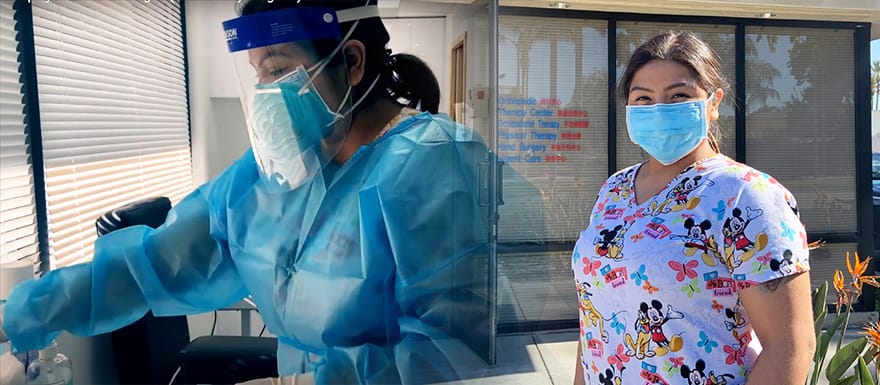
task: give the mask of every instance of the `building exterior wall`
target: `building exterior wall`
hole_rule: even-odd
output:
[[[870,191],[867,170],[858,162],[871,154],[858,144],[871,135],[865,105],[868,101],[857,79],[865,78],[860,64],[867,52],[868,41],[860,30],[865,24],[812,21],[789,21],[719,17],[699,17],[504,7],[499,20],[499,41],[497,150],[500,157],[542,192],[548,242],[555,243],[559,252],[564,252],[587,224],[595,193],[610,172],[644,160],[642,152],[628,140],[621,103],[610,95],[631,52],[643,41],[660,30],[691,30],[705,40],[720,54],[725,75],[732,83],[722,108],[723,152],[775,177],[796,195],[810,240],[824,239],[829,244],[811,253],[814,286],[831,279],[835,269],[844,269],[846,251],[872,255]],[[551,253],[544,256],[548,264],[557,263]],[[561,313],[547,314],[545,320],[559,319]],[[506,241],[503,222],[499,242]],[[509,229],[513,234],[524,229]]]
[[[880,22],[880,5],[874,0],[784,0],[777,1],[755,0],[669,0],[661,2],[650,0],[633,0],[624,2],[613,0],[571,0],[559,2],[541,2],[539,6],[533,0],[499,0],[502,6],[525,7],[545,7],[551,4],[567,10],[582,10],[619,13],[634,13],[650,15],[669,15],[723,17],[750,19],[768,17],[779,20],[866,22],[876,25],[871,34],[872,39],[880,38],[880,28],[876,27]]]

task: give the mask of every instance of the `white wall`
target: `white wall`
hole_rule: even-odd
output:
[[[385,18],[383,21],[390,36],[389,48],[395,53],[408,53],[416,56],[425,61],[434,73],[437,78],[441,91],[441,97],[439,111],[443,113],[449,113],[449,96],[450,82],[449,53],[451,44],[448,43],[446,29],[446,18],[441,17],[431,18]]]
[[[191,120],[194,180],[196,184],[200,184],[216,176],[244,152],[249,143],[239,100],[240,91],[231,54],[228,52],[221,22],[236,17],[231,1],[215,1],[188,0],[186,4],[187,46],[189,73],[190,111]]]

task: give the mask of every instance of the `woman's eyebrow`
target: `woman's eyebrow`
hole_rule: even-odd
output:
[[[258,62],[255,68],[260,69],[258,68],[263,68],[265,61],[271,58],[291,58],[290,54],[284,51],[280,50],[268,50],[268,52],[261,57]]]
[[[664,88],[665,91],[681,87],[696,88],[691,82],[682,81],[677,83],[672,84]],[[633,86],[630,90],[630,92],[637,91],[653,92],[653,90],[643,86]]]
[[[664,89],[668,91],[672,89],[681,87],[696,88],[691,82],[683,82],[676,83],[668,86]]]

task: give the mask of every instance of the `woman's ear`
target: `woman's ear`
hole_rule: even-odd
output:
[[[714,96],[714,100],[711,101],[710,105],[707,106],[707,110],[708,116],[710,121],[715,121],[719,119],[720,115],[720,105],[723,98],[724,94],[723,90],[719,88],[715,90],[714,94],[711,96]]]
[[[365,46],[360,40],[349,40],[343,44],[342,52],[345,56],[349,86],[353,87],[357,86],[363,79],[365,72]]]

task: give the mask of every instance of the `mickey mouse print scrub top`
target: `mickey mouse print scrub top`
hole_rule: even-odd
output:
[[[607,180],[601,189],[587,228],[580,235],[573,253],[573,267],[579,299],[580,335],[586,384],[742,384],[762,348],[738,299],[738,291],[749,286],[809,270],[806,232],[798,217],[795,199],[789,191],[770,176],[720,154],[695,163],[684,170],[656,195],[639,206],[635,199],[633,181],[639,165],[621,170]]]

